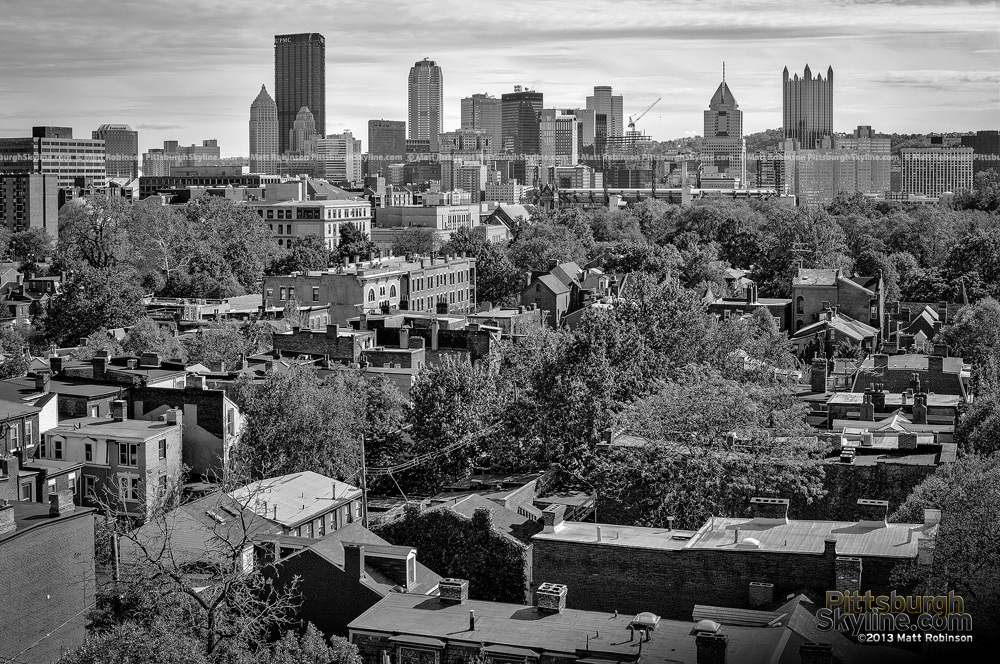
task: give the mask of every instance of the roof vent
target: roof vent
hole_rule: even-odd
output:
[[[735,548],[740,549],[760,549],[761,545],[760,541],[754,538],[748,537],[738,543]]]
[[[714,621],[707,619],[703,619],[697,623],[697,625],[692,629],[691,634],[694,635],[713,635],[718,633],[721,629],[721,625]]]

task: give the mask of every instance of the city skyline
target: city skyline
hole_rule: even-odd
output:
[[[515,12],[517,1],[473,15],[457,11],[447,40],[439,39],[441,7],[436,3],[385,3],[386,11],[360,13],[345,3],[346,22],[323,18],[338,14],[339,3],[270,3],[266,6],[201,3],[189,13],[199,19],[182,28],[160,28],[187,14],[182,3],[116,8],[116,30],[108,31],[100,1],[89,7],[67,6],[56,23],[40,6],[19,5],[0,21],[4,74],[0,89],[0,136],[26,135],[34,125],[72,126],[81,137],[105,123],[128,124],[139,131],[140,153],[171,139],[186,145],[216,138],[225,156],[248,156],[247,109],[262,85],[274,82],[273,35],[315,31],[327,36],[327,135],[347,129],[364,136],[368,119],[406,119],[407,74],[414,61],[427,57],[438,62],[448,79],[444,97],[443,131],[460,127],[460,99],[484,91],[498,97],[518,84],[541,91],[550,108],[581,107],[595,85],[609,85],[624,96],[626,121],[659,96],[665,98],[637,127],[659,140],[701,134],[704,103],[718,85],[723,59],[728,63],[727,80],[739,93],[747,133],[781,127],[782,99],[781,72],[832,67],[837,73],[835,131],[848,133],[861,123],[886,132],[974,131],[996,125],[1000,50],[995,26],[1000,15],[995,3],[833,3],[803,16],[791,2],[732,3],[722,15],[693,2],[667,7],[636,0],[615,5],[614,28],[608,28],[606,12],[565,11],[563,3],[548,3],[531,14]],[[473,26],[489,26],[490,49],[481,49],[484,33]]]

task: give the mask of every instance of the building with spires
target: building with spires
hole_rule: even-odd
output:
[[[299,111],[288,134],[288,151],[293,153],[308,154],[314,151],[316,139],[319,135],[314,116],[308,107],[303,106]]]
[[[138,133],[125,124],[102,124],[98,129],[92,132],[92,139],[104,141],[106,172],[108,178],[127,178],[131,180],[137,178],[139,173],[138,150]]]
[[[290,148],[291,130],[301,108],[308,107],[313,114],[316,132],[321,136],[325,136],[325,37],[320,33],[303,33],[302,34],[276,35],[274,43],[275,53],[275,102],[277,107],[279,151],[283,153]]]
[[[443,130],[442,110],[443,106],[443,76],[441,67],[426,58],[415,63],[410,69],[408,81],[408,139],[429,141],[432,152],[436,152],[438,147],[438,136]]]
[[[259,93],[250,107],[249,134],[250,158],[250,171],[254,173],[273,175],[277,173],[277,156],[279,152],[279,143],[278,134],[279,128],[277,106],[263,84]]]
[[[746,169],[746,147],[743,135],[743,114],[738,105],[725,80],[725,70],[723,67],[723,79],[710,101],[709,109],[704,112],[704,129],[701,158],[703,165],[716,167],[719,173],[725,173],[730,178],[738,178],[741,187],[745,187],[747,182]]]
[[[796,74],[790,78],[787,66],[783,72],[783,118],[784,138],[797,140],[802,149],[813,149],[824,136],[833,136],[833,73],[832,66],[828,68],[826,80],[819,73],[813,78],[810,67],[806,65],[802,79]]]

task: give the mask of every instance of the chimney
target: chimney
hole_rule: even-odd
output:
[[[835,590],[842,592],[859,592],[861,587],[862,561],[860,558],[845,557],[835,557]]]
[[[73,500],[74,496],[74,492],[68,489],[49,494],[49,516],[56,517],[71,513],[75,511],[75,506]]]
[[[821,357],[814,357],[811,363],[810,382],[811,392],[816,393],[825,393],[827,390],[827,373],[828,367],[826,359]]]
[[[548,613],[561,613],[566,607],[566,598],[568,591],[568,587],[562,584],[548,583],[541,583],[535,591],[534,598],[534,603],[538,611]]]
[[[187,387],[194,389],[204,390],[206,382],[205,381],[205,376],[201,375],[193,375],[188,377],[187,383]]]
[[[470,609],[469,616],[469,631],[476,631],[476,624],[475,611]]]
[[[874,412],[875,412],[872,393],[870,389],[866,389],[860,409],[860,421],[875,421]]]
[[[563,526],[564,517],[566,505],[553,504],[546,507],[543,511],[543,516],[544,532],[549,533],[559,532]]]
[[[885,412],[886,404],[886,394],[884,390],[884,383],[874,383],[873,385],[872,400],[873,406],[876,413],[880,413]]]
[[[126,412],[126,402],[123,400],[113,400],[111,403],[111,414],[114,421],[121,422],[127,419]]]
[[[825,354],[828,360],[833,360],[835,356],[835,335],[834,330],[831,326],[827,326],[825,333],[825,342],[824,346]]]
[[[917,433],[902,432],[898,434],[897,450],[916,450],[917,446]]]
[[[0,535],[5,535],[5,534],[16,531],[16,526],[13,505],[5,500],[0,502]]]
[[[888,355],[883,353],[879,353],[874,355],[874,368],[878,369],[882,368],[883,369],[888,368]]]
[[[410,327],[404,326],[400,328],[399,337],[399,347],[402,349],[409,349],[409,339]]]
[[[801,664],[833,664],[833,658],[832,645],[824,643],[804,642],[800,647],[800,660]]]
[[[368,317],[366,312],[362,311],[359,316],[359,330],[368,330]]]
[[[781,498],[753,497],[750,501],[754,520],[759,523],[764,523],[787,524],[788,520],[787,516],[789,504],[789,500]]]
[[[172,425],[178,425],[182,424],[183,413],[180,408],[171,408],[165,412],[166,423]]]
[[[159,367],[161,363],[161,358],[159,353],[149,352],[151,353],[143,353],[140,358],[140,366],[145,367]]]
[[[721,632],[721,627],[712,621],[701,621],[695,629],[696,639],[696,664],[725,664],[727,655],[728,643],[728,636]],[[704,625],[714,627],[714,631],[702,629]]]
[[[453,578],[444,578],[438,583],[439,595],[439,599],[442,603],[451,604],[463,604],[468,598],[468,592],[469,584],[468,580]]]
[[[928,356],[928,373],[939,374],[943,372],[944,357],[938,355]]]
[[[886,519],[888,511],[888,501],[882,500],[860,499],[857,501],[859,517],[858,525],[863,527],[880,528],[886,527]]]
[[[49,365],[53,376],[61,374],[63,369],[63,358],[53,353],[49,358]]]
[[[343,546],[345,558],[344,569],[349,578],[361,580],[365,578],[365,560],[364,545],[355,543],[344,543]]]
[[[440,329],[440,323],[438,319],[434,317],[431,322],[431,351],[437,351],[439,347],[438,337]]]
[[[51,375],[49,371],[45,370],[40,370],[35,372],[34,381],[36,391],[44,393],[48,393],[50,388],[50,381]]]
[[[326,336],[331,339],[336,340],[339,336],[339,324],[328,324],[326,327]]]
[[[100,351],[96,356],[92,358],[91,362],[93,370],[93,379],[98,380],[102,380],[106,378],[108,365],[109,365],[110,361],[107,351]]]
[[[750,582],[749,587],[749,605],[751,609],[770,604],[774,601],[774,586],[772,583],[758,582]]]
[[[927,393],[923,393],[916,395],[912,413],[912,422],[915,424],[927,424]]]

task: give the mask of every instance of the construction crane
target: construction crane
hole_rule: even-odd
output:
[[[659,97],[653,102],[645,109],[635,117],[631,116],[629,117],[628,128],[630,132],[635,131],[635,123],[639,120],[645,115],[660,101],[661,101],[662,97]]]

